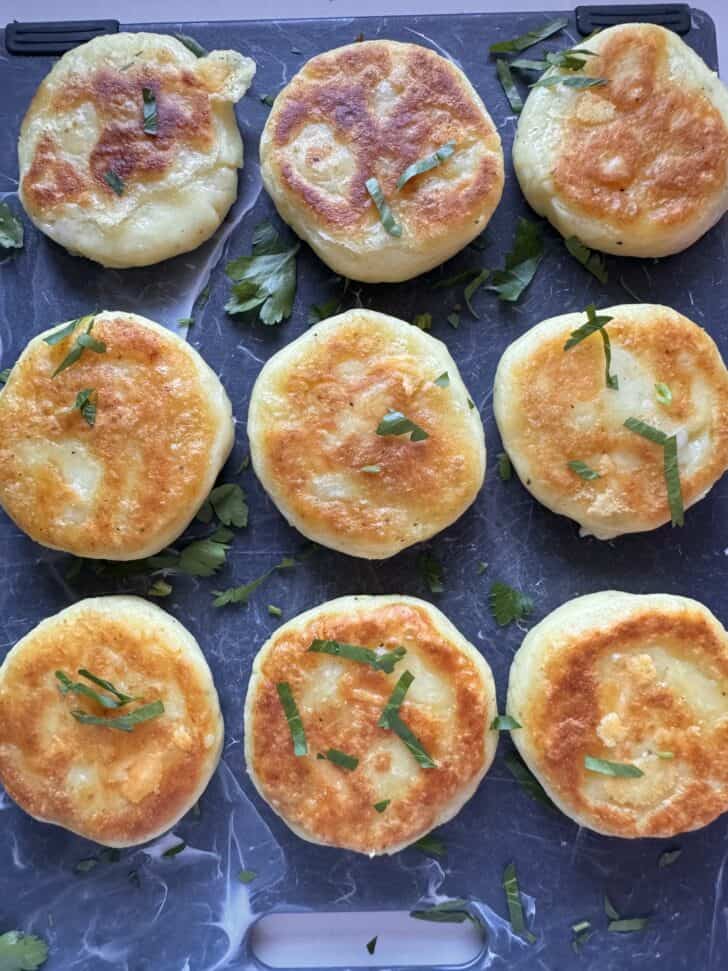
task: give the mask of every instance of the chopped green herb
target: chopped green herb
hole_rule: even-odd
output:
[[[411,918],[432,922],[451,923],[461,923],[467,920],[474,920],[472,916],[467,909],[468,901],[464,899],[455,898],[425,909],[417,909],[410,912]]]
[[[0,970],[5,971],[35,971],[45,963],[48,957],[48,946],[42,938],[17,931],[9,931],[0,935]]]
[[[581,948],[592,935],[592,926],[589,921],[585,920],[570,925],[573,933],[572,943],[572,949],[578,954]]]
[[[525,764],[515,753],[511,753],[504,758],[506,765],[513,776],[522,788],[531,798],[552,810],[556,809],[555,805],[538,781]]]
[[[183,44],[189,50],[199,58],[207,56],[208,51],[193,38],[188,35],[180,33],[174,33],[173,36]]]
[[[450,380],[449,373],[446,371],[441,374],[434,380],[434,384],[438,385],[439,387],[446,388],[450,386]]]
[[[79,360],[86,349],[92,350],[96,353],[106,353],[106,344],[102,341],[98,341],[90,335],[95,322],[95,315],[90,315],[73,321],[43,340],[48,344],[53,345],[72,333],[76,326],[84,324],[88,319],[89,323],[84,332],[76,336],[72,349],[53,372],[52,379],[63,371],[70,367]]]
[[[604,255],[592,250],[585,245],[575,236],[564,239],[564,243],[569,253],[589,272],[603,284],[606,284],[608,280],[608,272]]]
[[[543,257],[543,242],[539,225],[521,217],[518,222],[513,248],[505,257],[505,269],[494,271],[488,289],[496,292],[501,300],[508,302],[517,301],[531,282]]]
[[[321,304],[312,304],[308,313],[307,321],[309,325],[313,325],[331,317],[337,313],[341,306],[341,302],[338,297],[334,297]]]
[[[161,700],[143,705],[129,713],[108,718],[91,715],[83,710],[73,709],[70,714],[81,724],[98,726],[115,729],[126,732],[132,732],[135,726],[158,717],[164,713],[164,706]]]
[[[660,430],[653,427],[639,419],[631,417],[624,422],[624,426],[633,432],[640,435],[658,445],[664,446],[669,436]]]
[[[510,459],[506,452],[500,452],[497,456],[497,465],[499,478],[503,481],[509,481],[512,477],[512,467]]]
[[[417,442],[427,439],[429,435],[424,429],[404,416],[401,412],[392,410],[386,413],[379,423],[376,430],[376,434],[380,436],[391,436],[410,435],[410,441]]]
[[[495,619],[499,626],[506,626],[512,622],[524,619],[533,611],[533,600],[528,596],[500,581],[495,581],[490,588],[489,601],[490,607]]]
[[[213,607],[219,607],[231,604],[240,604],[247,605],[252,594],[275,572],[293,568],[296,564],[295,558],[285,557],[261,576],[243,585],[229,588],[223,591],[214,591]]]
[[[232,535],[228,530],[221,528],[210,536],[204,539],[193,541],[184,548],[178,558],[175,569],[190,576],[208,577],[214,575],[225,563]]]
[[[251,883],[256,879],[258,875],[256,871],[251,869],[241,869],[238,874],[238,881],[243,884],[247,885]]]
[[[387,729],[390,727],[389,723],[390,719],[394,713],[398,713],[400,707],[411,684],[415,678],[409,671],[405,671],[399,678],[391,695],[378,721],[378,726]]]
[[[365,466],[360,469],[361,472],[369,474],[379,474],[381,471],[381,467],[378,465],[368,465],[370,466]]]
[[[170,858],[174,857],[179,854],[185,850],[187,846],[186,842],[182,841],[170,847],[162,853],[162,858]]]
[[[397,223],[393,214],[387,202],[377,179],[373,177],[365,181],[365,186],[377,209],[381,223],[389,235],[399,238],[402,234],[402,229],[401,225]]]
[[[158,132],[158,112],[156,98],[154,91],[148,87],[142,87],[143,109],[143,131],[147,134],[156,135]]]
[[[435,282],[431,285],[431,289],[436,289],[449,288],[466,282],[479,275],[482,271],[480,267],[471,267],[446,278]]]
[[[303,723],[290,686],[287,682],[279,682],[276,687],[279,699],[283,708],[293,741],[294,755],[303,756],[308,753],[308,748]]]
[[[87,858],[84,858],[76,862],[73,867],[73,872],[76,874],[81,874],[89,872],[94,869],[99,865],[99,859],[95,857],[91,857]]]
[[[250,256],[239,257],[227,263],[225,272],[233,282],[231,296],[225,306],[227,314],[235,315],[257,310],[259,320],[266,325],[273,325],[291,316],[296,289],[296,255],[300,247],[300,241],[289,246],[284,243],[270,221],[264,221],[255,228],[252,239],[252,252]]]
[[[496,731],[501,731],[519,729],[523,727],[514,717],[507,715],[498,715],[493,720],[490,726],[490,729]]]
[[[483,269],[464,287],[463,296],[467,307],[470,312],[476,319],[480,319],[479,314],[474,309],[471,301],[477,290],[481,288],[490,275],[489,269]]]
[[[674,753],[670,751],[657,751],[656,754],[659,759],[666,760],[670,760],[674,758]]]
[[[673,398],[671,390],[668,385],[662,382],[659,382],[654,385],[656,400],[661,404],[667,407],[672,403]]]
[[[496,59],[496,70],[503,89],[512,111],[516,114],[520,113],[523,107],[523,102],[513,77],[510,64],[503,58]]]
[[[447,854],[447,848],[444,842],[439,838],[431,834],[427,834],[412,844],[412,848],[417,850],[428,856],[435,857],[441,857]]]
[[[269,94],[264,94],[260,96],[260,102],[264,104],[269,107],[273,106],[275,99],[275,95]]]
[[[379,937],[375,936],[366,944],[366,948],[369,954],[372,955],[375,953],[376,946],[378,938]]]
[[[330,748],[324,753],[323,757],[334,764],[349,771],[355,770],[359,763],[359,759],[349,755],[338,749]]]
[[[536,938],[527,927],[522,906],[516,872],[515,864],[511,863],[504,869],[502,883],[506,896],[510,922],[513,933],[530,943],[534,943]]]
[[[432,313],[422,313],[416,315],[412,322],[413,326],[426,332],[431,330],[432,326]]]
[[[371,649],[334,640],[315,639],[308,648],[308,652],[322,653],[365,664],[376,670],[391,674],[395,666],[406,655],[406,648],[399,646],[390,652],[378,653]]]
[[[101,694],[82,682],[73,682],[64,671],[57,670],[55,674],[61,694],[65,695],[70,693],[88,697],[106,709],[116,709],[131,702],[139,699],[119,692],[110,682],[97,678],[84,669],[79,669],[78,673],[87,679],[111,692],[113,697]]]
[[[456,312],[452,312],[446,317],[447,321],[453,329],[458,329],[460,322],[460,315]]]
[[[198,512],[196,518],[206,524],[210,522],[214,513],[224,525],[239,528],[247,527],[248,519],[248,507],[245,501],[245,494],[239,485],[232,483],[226,483],[213,488],[205,502]]]
[[[684,507],[679,474],[679,467],[677,449],[677,439],[675,435],[669,435],[638,419],[630,417],[623,423],[629,430],[663,447],[663,466],[672,526],[684,526]]]
[[[104,173],[103,178],[106,183],[113,191],[118,196],[122,196],[125,189],[125,184],[123,179],[113,169],[109,169]]]
[[[418,571],[427,584],[431,593],[438,594],[444,592],[443,573],[443,569],[439,560],[432,554],[428,552],[422,552],[417,559],[417,565]]]
[[[606,315],[597,315],[594,304],[590,304],[586,309],[587,321],[571,333],[569,338],[564,345],[564,351],[568,351],[585,339],[599,331],[603,342],[605,358],[605,381],[608,388],[615,390],[619,389],[619,383],[616,375],[611,375],[611,343],[605,327],[613,318]]]
[[[177,319],[177,326],[181,328],[182,327],[190,327],[194,325],[194,317],[185,317]]]
[[[77,393],[73,409],[79,410],[82,416],[88,425],[92,427],[95,425],[97,410],[96,402],[91,401],[91,396],[95,393],[95,389],[85,389]]]
[[[171,594],[173,589],[171,584],[169,584],[165,579],[160,578],[151,585],[147,591],[147,596],[160,597],[165,597]]]
[[[0,384],[6,384],[9,379],[12,369],[13,368],[5,368],[0,371]]]
[[[374,804],[373,808],[379,813],[384,812],[390,804],[392,800],[386,799],[378,802]]]
[[[279,618],[281,617],[283,612],[281,608],[277,606],[272,604],[267,604],[267,610],[270,615]]]
[[[605,913],[607,917],[611,920],[615,920],[620,918],[619,914],[609,898],[605,893],[603,902]]]
[[[397,182],[397,188],[401,190],[405,184],[418,175],[431,170],[443,163],[454,153],[455,147],[455,141],[449,141],[438,148],[431,154],[413,163],[404,170]]]
[[[48,346],[53,346],[59,343],[75,331],[79,324],[92,320],[96,315],[90,314],[74,319],[67,323],[62,325],[42,339]]]
[[[608,79],[588,76],[579,76],[567,75],[556,73],[541,78],[531,85],[532,88],[539,87],[553,87],[559,84],[563,84],[564,86],[580,90],[598,86],[602,86],[608,83]]]
[[[644,917],[636,917],[634,918],[624,918],[610,921],[607,928],[609,932],[624,933],[629,933],[642,931],[648,926],[648,918]]]
[[[400,677],[377,723],[378,727],[394,731],[402,740],[420,765],[424,768],[431,768],[437,766],[425,750],[421,742],[402,721],[399,714],[399,710],[408,689],[414,679],[410,671],[405,671]]]
[[[643,771],[633,764],[623,763],[617,763],[586,755],[584,758],[584,767],[588,770],[597,773],[615,777],[624,777],[635,778],[644,776]]]
[[[546,39],[561,30],[568,25],[568,20],[564,18],[559,18],[513,39],[492,44],[489,49],[490,53],[503,53],[520,52]]]
[[[678,848],[674,848],[663,852],[659,857],[658,864],[661,869],[669,866],[676,862],[682,854],[682,849]]]
[[[21,220],[13,213],[8,204],[4,202],[0,202],[0,251],[4,250],[18,249],[22,248],[24,239],[24,229]]]
[[[601,478],[600,474],[592,469],[584,462],[580,460],[572,460],[567,463],[567,466],[581,478],[585,480],[593,480]]]

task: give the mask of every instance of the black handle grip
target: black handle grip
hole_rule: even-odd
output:
[[[586,36],[597,30],[624,23],[644,22],[660,25],[678,34],[687,34],[691,27],[691,14],[689,5],[680,3],[668,4],[619,5],[593,5],[577,7],[575,12],[577,28],[581,34]]]
[[[91,21],[48,22],[26,23],[15,22],[8,24],[5,30],[5,45],[8,52],[17,55],[44,55],[61,54],[100,35],[112,34],[119,32],[119,22],[115,20],[97,20]]]

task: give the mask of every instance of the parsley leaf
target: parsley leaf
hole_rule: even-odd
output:
[[[627,763],[617,763],[586,755],[584,758],[584,767],[588,770],[595,773],[616,777],[623,777],[636,778],[644,776],[644,772],[634,765]]]
[[[586,308],[587,321],[579,327],[572,331],[569,338],[564,345],[564,351],[568,351],[593,334],[599,332],[603,341],[605,360],[605,378],[606,386],[613,390],[618,390],[619,386],[618,376],[611,374],[611,343],[605,327],[613,318],[607,315],[597,315],[594,303]]]
[[[164,597],[170,595],[173,590],[172,586],[166,581],[160,578],[151,585],[147,591],[147,596],[158,597]]]
[[[172,858],[178,855],[184,851],[187,847],[186,841],[180,841],[180,842],[171,846],[162,853],[162,858]]]
[[[13,368],[5,368],[0,371],[0,384],[6,384],[9,379],[12,369]]]
[[[412,321],[413,326],[426,332],[431,330],[432,326],[432,313],[424,313],[417,314]]]
[[[461,923],[467,920],[475,921],[467,909],[469,901],[459,898],[454,898],[428,908],[414,910],[409,913],[411,918],[433,922],[452,923]]]
[[[509,481],[512,477],[512,467],[510,459],[506,452],[500,452],[497,456],[497,465],[499,477],[502,481]]]
[[[589,272],[603,284],[606,284],[608,280],[608,272],[605,258],[602,254],[590,249],[575,236],[564,239],[564,244],[571,255]]]
[[[292,738],[295,756],[307,756],[308,750],[306,736],[301,717],[290,686],[287,682],[279,682],[276,686],[279,699],[284,711]]]
[[[514,621],[521,620],[530,615],[533,610],[533,600],[528,596],[500,581],[497,581],[491,585],[489,599],[491,610],[499,626],[505,626]]]
[[[436,767],[436,763],[431,758],[425,750],[421,742],[401,719],[399,714],[399,710],[406,694],[414,678],[410,671],[405,671],[398,680],[377,722],[378,727],[394,731],[402,740],[416,760],[424,768]]]
[[[154,91],[148,87],[142,87],[143,131],[147,134],[156,135],[158,132],[158,112],[156,98]]]
[[[669,386],[663,382],[659,382],[654,385],[656,400],[665,407],[669,406],[672,402],[673,398],[671,390]]]
[[[677,439],[675,435],[669,435],[636,418],[630,417],[623,423],[629,430],[663,447],[663,466],[672,526],[684,526],[684,507],[679,474],[679,467],[677,449]]]
[[[373,177],[365,181],[365,186],[377,209],[381,223],[388,234],[394,237],[400,237],[402,234],[402,227],[396,220],[387,202],[380,185],[377,179]]]
[[[518,755],[514,752],[506,756],[505,762],[508,769],[524,791],[534,800],[552,810],[557,808],[538,781]]]
[[[609,932],[626,933],[638,932],[644,930],[648,924],[649,918],[645,917],[637,917],[633,918],[624,918],[611,920],[608,924],[607,928]]]
[[[24,229],[21,220],[13,213],[8,204],[4,202],[0,202],[0,256],[6,255],[1,251],[22,248],[24,240]]]
[[[449,373],[445,371],[438,376],[433,382],[440,387],[445,388],[449,387],[450,381]]]
[[[366,944],[366,948],[369,954],[372,955],[375,953],[376,946],[378,938],[379,937],[375,936]]]
[[[368,665],[375,670],[391,674],[395,666],[406,654],[406,649],[400,645],[393,650],[381,654],[371,649],[334,640],[314,639],[308,649],[309,652],[320,653],[343,658]]]
[[[559,18],[553,21],[548,22],[539,27],[513,39],[492,44],[489,49],[490,53],[502,53],[519,52],[542,41],[560,31],[568,25],[568,20],[564,18]]]
[[[417,557],[417,567],[420,574],[426,582],[431,593],[438,594],[444,592],[443,575],[443,569],[439,560],[432,553],[424,552]]]
[[[226,483],[213,488],[205,502],[198,512],[196,518],[203,523],[209,523],[214,513],[225,526],[233,526],[237,528],[247,527],[248,521],[248,507],[245,501],[245,494],[241,487],[234,483]]]
[[[180,33],[174,33],[173,36],[179,41],[198,58],[205,57],[208,53],[208,51],[192,37],[188,35]]]
[[[397,188],[401,190],[405,184],[418,175],[431,170],[443,163],[454,153],[455,147],[455,141],[449,141],[437,149],[431,154],[409,165],[400,176],[397,182]]]
[[[601,478],[600,474],[592,469],[584,462],[580,460],[572,460],[567,462],[567,466],[581,478],[585,480],[595,480]]]
[[[95,393],[95,389],[84,389],[77,393],[73,410],[78,409],[88,425],[92,427],[95,425],[97,410],[97,404],[91,400],[91,396]]]
[[[514,933],[531,944],[535,942],[536,938],[527,927],[523,910],[514,862],[506,866],[503,874],[502,883],[505,892],[511,927]]]
[[[255,228],[252,239],[252,255],[236,258],[226,264],[226,273],[233,282],[231,296],[225,306],[226,313],[234,315],[257,309],[260,321],[267,325],[273,325],[291,316],[296,289],[296,255],[300,247],[300,241],[289,247],[280,240],[278,232],[269,221],[264,221]]]
[[[282,617],[283,612],[281,608],[277,606],[272,604],[267,604],[267,610],[269,615],[278,618]]]
[[[338,749],[330,748],[323,754],[323,758],[348,771],[352,771],[356,769],[359,763],[359,759],[349,755]]]
[[[312,304],[308,312],[307,323],[313,325],[335,315],[339,310],[341,306],[341,302],[338,297],[334,297],[321,304]]]
[[[682,849],[678,848],[664,851],[659,857],[658,861],[658,865],[661,869],[669,866],[676,862],[682,854]]]
[[[374,804],[373,808],[379,813],[383,813],[392,801],[388,799],[384,799]]]
[[[463,296],[467,307],[470,312],[476,319],[480,319],[480,315],[474,309],[471,301],[477,290],[481,288],[490,275],[490,270],[483,268],[477,274],[465,287],[463,291]]]
[[[131,712],[109,718],[93,715],[79,709],[73,709],[70,714],[81,724],[98,726],[117,729],[126,732],[132,732],[135,726],[160,716],[164,713],[164,706],[161,700],[143,705]]]
[[[89,315],[71,322],[45,338],[44,342],[50,345],[54,345],[67,336],[71,335],[78,325],[82,326],[88,320],[88,325],[82,333],[76,336],[72,349],[56,368],[52,374],[52,379],[63,371],[70,367],[79,360],[86,349],[92,350],[96,353],[106,353],[106,343],[96,340],[91,334],[95,321],[95,315]]]
[[[106,183],[113,191],[118,196],[122,196],[125,189],[125,185],[124,181],[119,174],[110,168],[104,173],[103,178]]]
[[[429,434],[421,427],[408,419],[400,411],[388,411],[380,421],[376,430],[376,434],[380,436],[396,436],[409,434],[411,442],[418,442],[429,438]]]
[[[258,876],[257,872],[251,869],[241,869],[238,874],[238,879],[240,883],[247,885],[253,882]]]
[[[205,577],[211,576],[219,570],[225,563],[232,536],[229,530],[220,528],[207,538],[193,541],[182,550],[173,568],[187,575]]]
[[[0,971],[35,971],[46,962],[48,955],[48,947],[44,940],[36,936],[17,931],[8,931],[0,936]]]
[[[213,607],[219,607],[231,604],[240,604],[247,605],[251,596],[274,572],[292,568],[296,566],[296,560],[286,556],[277,564],[272,567],[259,577],[245,584],[227,589],[223,591],[214,591]]]
[[[412,844],[412,848],[417,850],[428,856],[435,857],[441,857],[447,855],[447,848],[445,843],[438,837],[430,833],[422,837]]]
[[[522,728],[522,726],[516,719],[509,715],[498,715],[491,721],[490,729],[496,731],[502,731],[518,729]]]
[[[521,217],[518,222],[513,248],[505,257],[505,269],[493,271],[492,282],[487,288],[497,293],[500,300],[508,302],[516,302],[531,282],[544,255],[541,230],[538,224]]]
[[[511,70],[511,66],[508,61],[499,57],[496,61],[496,71],[510,106],[514,114],[519,114],[523,107],[523,101],[514,80]]]
[[[83,677],[111,692],[114,697],[109,697],[98,692],[81,682],[74,682],[61,670],[55,671],[55,677],[59,683],[58,687],[62,695],[70,693],[87,696],[106,709],[117,709],[128,703],[139,699],[120,692],[109,682],[98,678],[83,668],[77,671]]]
[[[581,75],[581,76],[564,75],[560,73],[546,75],[537,81],[530,87],[553,87],[559,84],[563,84],[564,86],[580,90],[598,86],[602,86],[608,83],[607,79]]]

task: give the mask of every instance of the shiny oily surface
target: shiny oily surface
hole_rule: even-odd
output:
[[[593,52],[580,74],[607,80],[606,84],[579,90],[560,84],[532,89],[521,114],[513,154],[515,168],[522,190],[532,207],[547,218],[566,237],[577,235],[586,246],[623,256],[660,257],[684,250],[713,226],[728,208],[728,92],[718,78],[677,34],[651,24],[626,24],[605,29],[582,46]]]
[[[669,837],[704,826],[728,809],[728,768],[725,755],[728,738],[728,634],[708,609],[696,601],[672,595],[637,595],[608,591],[574,599],[555,610],[528,633],[512,664],[508,693],[508,711],[523,725],[511,735],[528,766],[560,809],[580,824],[603,834],[626,837]],[[644,774],[640,777],[613,777],[585,769],[584,756],[635,766]]]
[[[612,352],[611,372],[619,381],[618,390],[606,387],[604,350],[600,334],[593,334],[566,352],[563,348],[571,333],[588,320],[584,313],[566,314],[538,323],[505,350],[495,376],[494,409],[504,446],[523,484],[547,508],[578,521],[584,534],[607,540],[625,533],[650,530],[670,521],[661,447],[624,427],[625,419],[635,417],[677,439],[680,480],[685,508],[702,499],[728,467],[728,372],[710,335],[684,316],[662,305],[632,304],[597,310],[598,315],[613,318],[606,325]],[[600,477],[585,480],[568,466],[569,461],[583,461]],[[666,404],[659,400],[656,384],[666,384],[672,400]]]
[[[295,617],[276,631],[255,657],[245,705],[245,750],[247,769],[259,793],[297,834],[305,839],[373,855],[396,852],[455,815],[474,792],[493,760],[498,736],[489,727],[496,713],[495,688],[488,663],[435,606],[408,596],[352,596],[331,601]],[[415,734],[437,767],[423,768],[395,733],[376,724],[399,678],[406,670],[415,676],[400,709],[401,718]],[[307,650],[315,639],[336,640],[377,650],[405,647],[406,653],[390,675],[360,662]],[[309,754],[297,757],[276,687],[279,682],[288,682],[301,715]],[[316,756],[334,748],[359,760],[352,772]],[[374,804],[389,800],[385,809],[378,813]]]
[[[408,323],[380,313],[357,308],[319,323],[268,360],[253,388],[247,420],[253,466],[264,487],[287,520],[310,539],[351,555],[375,559],[386,558],[450,525],[473,502],[484,480],[485,446],[481,421],[446,346]],[[427,439],[412,441],[411,434],[377,435],[380,422],[389,411],[398,411],[425,431]]]
[[[256,71],[254,62],[235,51],[215,51],[200,59],[172,36],[148,33],[121,33],[98,37],[64,54],[40,85],[23,121],[19,140],[20,196],[27,213],[38,228],[67,249],[110,267],[146,266],[193,249],[214,233],[236,198],[238,169],[243,165],[243,149],[233,106],[244,95]],[[155,125],[144,123],[143,98],[145,88],[154,97]]]
[[[124,847],[146,842],[174,825],[198,801],[217,765],[223,741],[223,722],[211,673],[196,641],[182,625],[159,608],[137,597],[111,596],[83,600],[45,620],[19,641],[6,657],[0,670],[0,779],[8,794],[29,814],[42,821],[53,823],[107,846]],[[165,713],[135,726],[131,732],[80,723],[70,713],[75,708],[103,717],[114,717],[140,707],[136,702],[110,712],[90,698],[60,691],[54,672],[62,670],[76,682],[79,667],[112,683],[121,693],[143,697],[145,703],[162,700]]]
[[[90,318],[83,319],[72,334],[51,346],[43,340],[61,324],[32,339],[14,366],[7,383],[0,391],[0,503],[17,524],[38,543],[85,557],[129,560],[157,553],[181,533],[205,499],[233,445],[232,407],[216,375],[189,344],[172,332],[138,315],[107,311],[94,316],[91,336],[107,346],[102,354],[87,348],[76,362],[53,377],[54,372],[72,350],[77,336],[87,329]],[[94,389],[95,423],[90,426],[74,403],[79,390]]]
[[[484,230],[502,194],[504,175],[500,138],[480,97],[458,66],[427,47],[384,40],[368,40],[327,51],[309,60],[277,96],[261,138],[260,150],[263,181],[280,214],[334,271],[349,278],[372,282],[405,280],[434,267],[457,252]],[[455,151],[447,160],[398,189],[397,182],[407,168],[452,141]],[[365,182],[375,177],[400,229],[400,235],[391,235],[381,221]]]

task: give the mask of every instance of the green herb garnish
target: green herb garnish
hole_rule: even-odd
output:
[[[644,772],[634,765],[626,763],[617,763],[586,755],[584,758],[584,767],[589,771],[614,777],[636,778],[644,776]]]
[[[536,778],[530,771],[523,761],[514,752],[506,756],[505,761],[506,765],[513,776],[522,788],[531,798],[552,810],[557,808]]]
[[[151,585],[147,591],[147,596],[158,597],[165,597],[171,594],[173,589],[171,584],[169,584],[165,579],[160,578]]]
[[[366,944],[366,948],[369,954],[372,955],[375,953],[376,946],[378,938],[379,937],[375,936]]]
[[[399,237],[403,234],[401,225],[397,223],[393,214],[387,202],[377,179],[373,177],[365,181],[365,186],[377,209],[381,223],[388,234],[394,237]]]
[[[209,52],[193,38],[189,35],[178,33],[174,33],[173,36],[179,41],[198,58],[205,57]]]
[[[21,220],[13,213],[8,204],[4,202],[0,202],[0,251],[5,250],[19,249],[22,248],[24,239],[24,229]],[[1,251],[0,255],[5,255]]]
[[[400,646],[381,654],[371,649],[334,640],[315,639],[308,648],[308,652],[322,653],[365,664],[376,670],[391,674],[395,666],[406,655],[406,649]]]
[[[611,366],[611,343],[605,327],[613,318],[607,315],[597,315],[594,304],[590,304],[586,309],[587,321],[571,333],[569,338],[564,345],[564,351],[568,351],[596,332],[600,334],[603,342],[605,358],[605,381],[608,388],[615,390],[619,388],[618,376],[610,374]]]
[[[499,57],[496,61],[496,71],[511,109],[515,114],[519,114],[523,107],[523,102],[513,77],[511,70],[511,66],[508,61]]]
[[[95,389],[84,389],[77,393],[74,405],[72,410],[79,410],[82,416],[88,425],[92,427],[95,425],[97,410],[97,404],[91,400],[91,396],[95,393]]]
[[[582,920],[571,925],[573,936],[571,943],[573,951],[578,954],[581,948],[592,935],[592,926],[590,922],[586,920]]]
[[[456,312],[452,312],[446,317],[447,321],[453,329],[458,329],[460,322],[460,315]]]
[[[585,480],[594,480],[602,477],[600,474],[592,469],[584,462],[580,460],[572,460],[567,462],[567,466],[581,478]]]
[[[418,442],[426,439],[430,436],[425,430],[418,425],[407,418],[401,412],[392,410],[386,413],[379,423],[376,430],[376,434],[380,436],[396,436],[409,434],[411,442]]]
[[[467,909],[469,901],[459,898],[455,898],[425,909],[417,909],[410,912],[410,917],[431,922],[452,923],[461,923],[467,920],[475,921]]]
[[[276,686],[279,699],[284,711],[292,738],[294,751],[294,755],[299,756],[307,755],[308,749],[303,723],[290,686],[287,682],[279,682]]]
[[[58,670],[55,674],[61,694],[65,695],[70,693],[88,697],[106,709],[117,709],[122,706],[138,699],[120,692],[110,683],[94,676],[84,669],[79,669],[78,673],[87,679],[111,692],[113,697],[99,693],[82,682],[74,682],[65,672]]]
[[[608,79],[588,76],[579,76],[567,75],[556,73],[541,78],[531,85],[532,88],[539,87],[553,87],[559,84],[579,90],[587,89],[593,87],[607,85]]]
[[[143,131],[147,134],[156,135],[158,132],[158,111],[155,93],[151,88],[143,87],[142,90],[143,106]]]
[[[282,616],[283,612],[281,608],[277,606],[272,604],[267,604],[267,610],[269,615],[278,618]]]
[[[422,552],[417,559],[417,565],[418,571],[427,584],[431,593],[438,594],[444,592],[443,573],[443,569],[439,560],[432,554],[428,552]]]
[[[496,292],[501,300],[508,302],[516,302],[531,282],[543,257],[543,242],[539,225],[521,217],[518,222],[513,248],[505,257],[505,269],[493,271],[492,281],[487,288]]]
[[[329,761],[336,765],[349,771],[355,770],[359,763],[359,759],[349,755],[338,749],[330,748],[323,755],[324,759]]]
[[[427,834],[412,844],[412,848],[417,850],[428,856],[435,857],[441,857],[447,854],[447,848],[445,843],[439,838],[431,834]]]
[[[95,322],[95,315],[88,315],[73,321],[52,333],[48,337],[44,338],[44,342],[52,346],[58,343],[66,337],[71,335],[79,325],[83,326],[88,321],[86,328],[81,334],[77,335],[71,350],[53,372],[52,379],[60,373],[70,367],[80,359],[85,350],[91,350],[97,353],[106,353],[106,343],[97,340],[90,334]]]
[[[513,39],[492,44],[489,49],[490,53],[503,53],[520,52],[546,39],[561,30],[568,25],[568,20],[564,18],[559,18]]]
[[[490,588],[489,601],[491,610],[499,626],[505,626],[514,621],[525,619],[533,610],[533,600],[528,596],[500,581],[495,581]]]
[[[437,765],[426,752],[421,742],[402,721],[399,714],[401,705],[414,677],[409,671],[405,671],[400,677],[377,723],[378,727],[394,731],[402,740],[420,765],[424,768],[433,768]]]
[[[238,881],[243,884],[247,885],[251,883],[256,879],[258,875],[256,871],[251,869],[241,869],[238,874]]]
[[[450,384],[450,380],[449,373],[445,371],[435,378],[433,383],[443,388],[447,388]]]
[[[132,732],[135,726],[158,717],[164,713],[164,706],[161,700],[150,703],[142,706],[129,713],[109,718],[95,716],[78,709],[71,710],[71,714],[80,724],[93,725],[115,729],[126,732]]]
[[[223,591],[214,591],[213,607],[219,607],[231,604],[240,604],[247,605],[252,594],[275,572],[293,568],[296,564],[296,560],[291,557],[284,557],[280,562],[272,567],[259,577],[245,584],[227,589]]]
[[[655,393],[655,397],[658,402],[664,406],[669,406],[672,402],[673,398],[671,390],[667,383],[659,382],[654,385]]]
[[[633,432],[663,447],[663,466],[672,526],[684,526],[684,506],[681,488],[677,450],[677,439],[675,435],[669,435],[636,418],[630,417],[624,422],[624,426]]]
[[[310,306],[307,318],[307,324],[313,325],[331,317],[337,313],[341,306],[341,302],[338,297],[334,297],[321,304],[313,304]]]
[[[194,325],[194,317],[189,317],[179,318],[177,321],[177,326],[181,328],[184,327],[190,327]]]
[[[682,854],[682,849],[678,848],[673,848],[675,849],[667,850],[660,854],[658,861],[658,865],[661,869],[669,866],[676,862]]]
[[[606,284],[608,280],[608,272],[606,262],[603,255],[590,249],[585,245],[575,236],[571,236],[563,241],[569,253],[589,272],[603,284]]]
[[[9,931],[0,935],[0,970],[5,971],[37,971],[46,961],[48,957],[48,946],[42,938],[17,931]]]
[[[623,918],[610,921],[607,928],[609,932],[624,933],[630,933],[642,931],[647,927],[649,918],[645,917],[636,917],[634,918]]]
[[[510,922],[513,933],[530,943],[534,943],[536,938],[527,927],[522,906],[516,872],[515,864],[511,863],[504,869],[502,883],[506,896]]]
[[[397,181],[397,188],[401,190],[405,184],[418,175],[431,170],[438,166],[451,157],[455,149],[455,141],[449,141],[438,148],[431,154],[415,162],[406,168]]]
[[[512,465],[509,457],[506,452],[500,452],[497,456],[497,465],[499,478],[503,481],[509,481],[512,477]]]
[[[193,541],[182,550],[173,568],[180,572],[193,576],[208,577],[215,573],[225,564],[227,555],[233,535],[230,530],[220,527],[211,535],[207,538]]]
[[[269,94],[264,94],[260,96],[260,102],[264,104],[269,107],[269,108],[273,106],[275,99],[275,95]]]
[[[381,466],[377,465],[369,465],[361,468],[360,471],[364,473],[371,474],[379,474],[381,471]]]
[[[497,715],[490,724],[490,729],[496,731],[501,731],[519,729],[523,727],[514,717],[507,715]]]
[[[0,371],[0,384],[6,384],[9,379],[12,369],[13,368],[6,368],[1,370]]]
[[[672,760],[674,757],[674,753],[670,751],[658,751],[655,753],[659,759],[666,760]]]
[[[122,196],[125,189],[125,183],[121,176],[112,169],[109,169],[104,173],[103,178],[106,183],[113,191],[118,196]]]
[[[178,843],[171,846],[161,854],[163,858],[172,858],[184,851],[187,847],[186,841],[182,841]]]
[[[248,507],[245,501],[245,494],[239,485],[231,482],[214,487],[198,512],[196,518],[206,524],[210,522],[214,513],[223,525],[239,528],[247,527],[248,519]]]
[[[384,799],[374,804],[373,808],[379,813],[383,813],[392,801],[388,799]]]
[[[265,325],[273,325],[291,316],[296,289],[296,255],[300,247],[300,241],[288,246],[281,240],[277,231],[269,221],[264,221],[255,228],[252,239],[252,252],[250,256],[239,257],[227,263],[226,274],[233,282],[231,296],[224,307],[228,314],[235,315],[257,310],[259,320]]]

